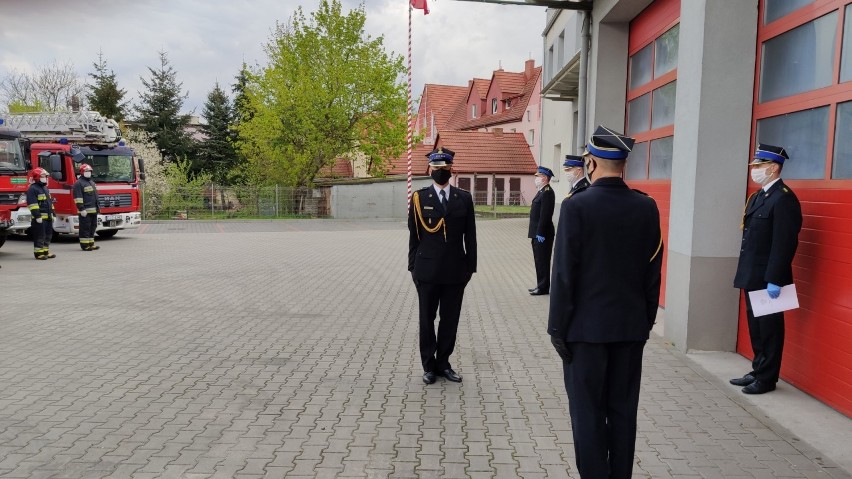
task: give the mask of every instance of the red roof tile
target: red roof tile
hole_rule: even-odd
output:
[[[422,176],[427,174],[428,159],[424,156],[433,150],[433,145],[428,145],[421,143],[414,146],[412,153],[412,174],[415,176]],[[385,174],[389,175],[407,174],[407,152],[398,158],[392,159]]]
[[[443,131],[439,135],[435,145],[445,147],[455,152],[453,168],[456,173],[476,173],[523,174],[534,174],[537,166],[526,139],[522,133],[515,133],[465,131]]]
[[[347,159],[342,157],[338,157],[333,165],[327,165],[318,172],[317,177],[321,179],[336,178],[352,178],[354,175],[351,162]]]
[[[493,78],[498,78],[508,83],[508,89],[504,87],[503,83],[499,84],[503,98],[511,98],[516,95],[508,93],[515,91],[519,85],[518,81],[524,82],[520,95],[513,103],[511,108],[495,114],[488,114],[472,119],[467,119],[467,108],[458,108],[448,123],[447,128],[453,130],[462,130],[475,129],[507,123],[515,122],[521,120],[532,96],[540,94],[535,88],[541,75],[542,67],[536,67],[532,70],[532,74],[528,80],[524,80],[524,73],[508,73],[500,71],[496,71]]]
[[[460,102],[464,102],[469,89],[465,87],[433,84],[426,84],[420,102],[418,116],[421,111],[425,113],[432,113],[435,117],[435,126],[439,131],[444,128]],[[427,126],[431,120],[427,118]]]

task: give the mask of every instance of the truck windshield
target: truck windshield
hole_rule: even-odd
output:
[[[86,155],[84,162],[89,164],[93,169],[92,179],[97,183],[112,182],[135,182],[135,173],[133,167],[133,157],[128,155]]]
[[[16,174],[21,173],[26,171],[23,154],[19,143],[17,139],[0,139],[0,174],[7,174],[11,172]]]

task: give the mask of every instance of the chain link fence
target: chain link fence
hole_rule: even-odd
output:
[[[160,191],[142,186],[142,218],[147,220],[164,219],[210,219],[233,218],[275,218],[328,217],[331,213],[331,189],[327,187],[317,188],[298,188],[279,186],[240,186],[228,187],[214,184],[203,187],[191,187],[169,188]]]

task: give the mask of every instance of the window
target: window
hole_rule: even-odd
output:
[[[764,22],[767,24],[784,16],[802,7],[814,2],[814,0],[765,0],[765,13]]]
[[[843,43],[841,52],[842,54],[840,74],[840,81],[844,82],[852,80],[852,3],[845,8],[844,24]]]
[[[475,105],[471,105],[471,116],[472,118],[476,118],[477,116],[476,109],[476,105],[474,104]]]
[[[757,130],[756,141],[785,147],[791,160],[784,163],[782,177],[789,179],[812,179],[825,178],[825,169],[829,112],[829,106],[762,119],[757,122]]]
[[[670,179],[671,175],[677,76],[676,75],[679,45],[679,23],[672,24],[670,19],[664,24],[659,25],[656,36],[652,34],[641,37],[643,42],[631,47],[632,54],[629,59],[629,88],[627,94],[626,133],[636,139],[636,144],[628,159],[625,171],[625,178],[629,180]]]
[[[530,120],[530,110],[527,110],[526,113],[526,121],[529,122]]]
[[[837,12],[833,12],[820,18],[777,36],[765,42],[763,46],[759,101],[764,102],[786,97],[831,85],[835,53],[835,43],[837,24]]]
[[[509,109],[511,106],[511,99],[507,99],[506,101],[505,99],[505,105],[506,109]]]
[[[531,130],[533,129],[529,130],[528,139],[528,143],[531,147],[532,146],[535,144],[535,130]]]
[[[496,114],[498,110],[498,100],[495,98],[493,98],[492,101],[492,114]]]
[[[837,179],[852,179],[852,102],[845,102],[837,106],[836,127],[834,149],[834,157],[832,167],[832,178]]]

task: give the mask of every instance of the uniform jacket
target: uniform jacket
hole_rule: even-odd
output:
[[[621,178],[600,178],[591,185],[562,203],[556,238],[550,296],[548,334],[569,342],[599,343],[646,340],[655,321],[659,300],[663,248],[658,207],[654,200],[645,194],[630,189]]]
[[[549,183],[538,191],[531,204],[530,215],[530,219],[528,231],[528,238],[533,238],[538,235],[547,238],[553,238],[555,232],[552,218],[553,216],[555,201],[555,194]]]
[[[451,186],[449,191],[448,210],[446,214],[432,185],[414,192],[419,197],[420,213],[416,211],[416,202],[413,195],[408,215],[409,241],[408,270],[412,271],[414,280],[439,284],[451,284],[466,283],[477,269],[477,246],[474,207],[471,194],[464,190]],[[437,228],[434,232],[426,231]]]
[[[748,290],[765,289],[769,282],[781,286],[793,283],[792,264],[798,244],[798,235],[802,225],[802,216],[800,203],[793,191],[784,184],[782,180],[778,180],[764,193],[762,189],[750,196],[746,203],[743,220],[743,233],[740,254],[733,287]]]
[[[79,212],[80,211],[85,210],[89,213],[96,213],[98,210],[98,194],[96,185],[94,181],[81,176],[75,183],[73,186],[73,193],[75,204]]]
[[[39,182],[35,182],[30,185],[26,193],[27,203],[33,219],[40,217],[46,220],[53,220],[54,212],[51,196],[47,187]]]
[[[587,178],[583,177],[573,185],[568,194],[565,198],[569,198],[575,194],[575,193],[588,187],[590,184]]]

